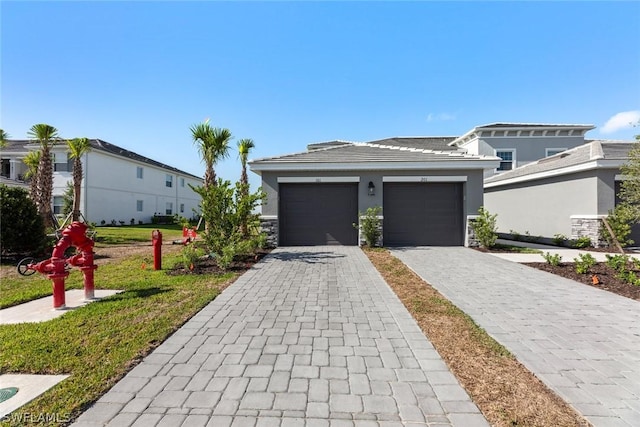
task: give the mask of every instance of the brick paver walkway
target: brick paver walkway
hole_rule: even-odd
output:
[[[489,426],[486,421],[403,306],[358,247],[301,247],[297,248],[279,248],[239,279],[160,346],[78,419],[75,426],[113,425],[118,426],[252,426],[310,427]]]
[[[640,426],[640,302],[587,286],[541,271],[462,247],[427,248],[397,249],[392,252],[425,280],[466,313],[478,324],[508,349],[531,371],[596,426]]]

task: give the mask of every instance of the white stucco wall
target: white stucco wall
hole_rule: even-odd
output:
[[[598,179],[594,172],[590,171],[568,176],[552,178],[496,188],[485,188],[484,205],[492,214],[497,214],[497,225],[500,232],[508,233],[513,230],[523,235],[527,231],[533,236],[552,237],[556,234],[571,235],[571,215],[598,215]]]
[[[154,214],[165,214],[168,202],[172,204],[172,214],[177,214],[189,218],[193,216],[193,209],[198,210],[200,198],[188,185],[202,185],[202,180],[197,180],[187,175],[165,170],[158,167],[117,156],[97,150],[90,151],[82,162],[85,173],[83,181],[83,197],[81,201],[81,209],[87,221],[99,224],[104,220],[108,225],[112,220],[130,223],[131,219],[148,223]],[[172,188],[166,186],[166,174],[173,176]],[[58,174],[58,182],[62,182],[67,173],[71,179],[71,172]],[[143,167],[143,178],[137,178],[137,167]],[[142,200],[143,209],[141,212],[137,210],[137,200]],[[180,211],[181,205],[184,205],[184,212]],[[63,185],[60,191],[65,191]]]

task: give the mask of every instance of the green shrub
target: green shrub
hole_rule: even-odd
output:
[[[638,222],[636,210],[624,204],[620,204],[608,212],[607,221],[611,228],[616,239],[622,247],[633,245],[634,241],[628,237],[631,233],[632,226]],[[609,246],[613,246],[614,240],[606,227],[604,225],[600,230],[600,237],[607,242]]]
[[[577,239],[572,240],[570,244],[571,248],[579,249],[591,246],[591,242],[592,243],[590,238],[586,236],[582,236]]]
[[[183,263],[184,268],[191,269],[195,268],[200,262],[205,251],[198,247],[196,243],[192,243],[184,246],[181,253],[182,257]]]
[[[606,254],[606,264],[611,268],[617,271],[617,272],[621,272],[626,270],[629,263],[629,257],[626,255],[612,255]]]
[[[29,253],[34,255],[38,254],[44,250],[47,244],[47,239],[45,233],[45,228],[41,217],[38,213],[36,206],[28,196],[28,192],[24,189],[0,185],[0,246],[3,254],[14,253],[19,253],[24,254]]]
[[[616,277],[628,283],[636,286],[640,286],[640,279],[634,271],[629,270],[625,270],[616,274]]]
[[[590,253],[584,253],[586,254],[581,254],[576,258],[574,258],[576,272],[580,274],[585,274],[589,272],[590,268],[596,265],[597,261]]]
[[[476,238],[482,247],[486,248],[490,248],[494,246],[497,238],[497,227],[496,222],[497,214],[490,214],[488,210],[481,206],[478,211],[478,218],[476,218],[472,225]]]
[[[510,234],[511,234],[513,240],[518,241],[522,241],[522,235],[518,232],[514,230],[510,230]]]
[[[541,255],[543,256],[543,257],[547,263],[553,266],[559,266],[562,260],[562,256],[559,254],[552,254],[548,252],[545,253]]]
[[[264,198],[264,194],[261,189],[252,194],[246,191],[246,184],[237,183],[232,187],[230,181],[224,181],[219,178],[216,184],[206,187],[190,187],[201,196],[201,209],[206,225],[203,237],[207,250],[214,254],[218,265],[222,268],[227,268],[233,260],[236,255],[249,253],[265,244],[266,237],[261,234],[259,215],[256,210]],[[247,225],[247,236],[243,236],[242,223]]]
[[[359,215],[360,219],[360,225],[354,223],[353,226],[361,232],[364,237],[366,243],[369,247],[373,247],[377,246],[381,235],[380,228],[380,220],[379,216],[382,212],[382,208],[378,206],[374,207],[371,207],[366,210],[364,214],[360,213]]]
[[[553,244],[557,246],[564,246],[568,240],[566,236],[562,234],[555,234],[552,240]]]

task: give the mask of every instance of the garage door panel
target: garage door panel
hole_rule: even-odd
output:
[[[357,219],[357,183],[341,183],[339,184],[280,184],[279,195],[280,245],[285,246],[314,245],[357,245],[357,231],[352,225]]]
[[[384,223],[383,229],[385,246],[407,246],[430,245],[438,246],[463,244],[462,195],[463,184],[459,183],[384,183],[383,199]]]

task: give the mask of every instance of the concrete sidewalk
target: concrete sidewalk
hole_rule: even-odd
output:
[[[241,277],[148,356],[77,420],[75,426],[244,426],[319,427],[488,426],[487,422],[404,307],[358,247],[298,247],[277,249]]]
[[[540,250],[543,253],[497,253],[499,252],[489,253],[493,256],[510,261],[522,263],[539,262],[546,262],[542,255],[547,252],[553,255],[557,254],[561,256],[564,263],[573,263],[575,258],[577,258],[582,254],[590,253],[598,262],[605,262],[607,259],[607,255],[620,255],[619,253],[611,252],[610,253],[589,251],[577,249],[565,248],[549,245],[525,242],[498,239],[497,242],[498,243]],[[632,257],[640,258],[640,254],[626,254]]]
[[[391,252],[468,315],[481,327],[513,353],[524,365],[595,426],[640,426],[640,303],[636,301],[531,268],[463,247],[397,248]]]

